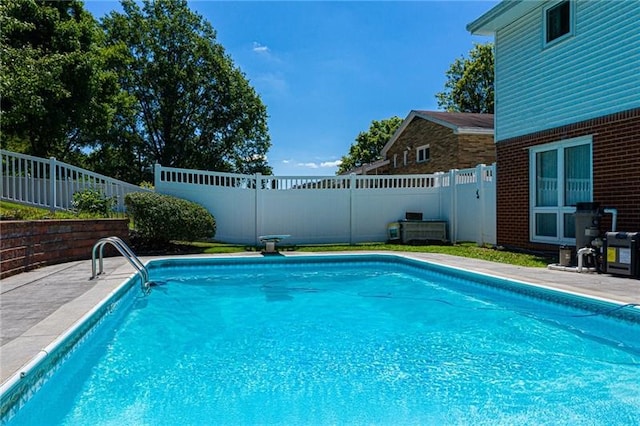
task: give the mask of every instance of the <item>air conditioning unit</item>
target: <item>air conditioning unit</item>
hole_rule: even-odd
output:
[[[413,242],[447,242],[447,221],[405,221],[399,221],[401,242],[405,244]]]

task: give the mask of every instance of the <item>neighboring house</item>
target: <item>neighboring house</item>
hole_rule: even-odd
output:
[[[362,175],[384,175],[389,174],[388,171],[389,160],[383,159],[373,162],[364,164],[358,167],[352,169],[342,174],[345,175],[351,174]]]
[[[447,171],[451,169],[470,168],[482,163],[491,165],[495,160],[495,148],[493,134],[493,115],[486,114],[423,111],[412,110],[381,152],[382,160],[362,166],[350,172],[358,174],[423,174]]]
[[[614,2],[556,0],[552,1],[503,1],[466,27],[473,34],[495,36],[495,136],[497,152],[497,241],[499,245],[530,250],[550,250],[561,244],[575,245],[575,223],[573,214],[577,202],[598,202],[602,206],[618,210],[617,231],[640,231],[640,3],[635,0]],[[605,215],[602,226],[611,227],[611,218]]]

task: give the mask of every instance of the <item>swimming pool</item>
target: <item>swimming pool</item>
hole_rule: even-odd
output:
[[[55,358],[55,372],[33,373],[35,377],[51,376],[16,415],[15,410],[3,410],[6,424],[419,424],[430,423],[479,424],[548,423],[631,424],[640,422],[640,314],[634,309],[390,255],[348,256],[199,259],[153,262],[150,266],[151,278],[161,283],[145,298],[133,279],[91,317],[91,325],[71,336]]]

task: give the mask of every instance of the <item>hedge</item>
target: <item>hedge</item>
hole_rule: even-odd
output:
[[[213,238],[217,229],[214,217],[202,206],[193,202],[171,196],[154,193],[147,193],[137,192],[126,194],[125,199],[125,204],[128,214],[132,217],[134,228],[139,237],[150,242],[159,243],[166,243],[170,241],[194,241]]]

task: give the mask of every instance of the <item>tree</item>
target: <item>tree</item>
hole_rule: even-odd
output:
[[[381,158],[380,154],[382,149],[390,139],[401,124],[403,120],[396,116],[383,120],[373,120],[367,132],[360,132],[356,138],[355,143],[352,144],[347,155],[342,157],[342,162],[337,170],[337,174],[343,174],[355,168],[375,161]]]
[[[469,58],[462,57],[455,60],[446,73],[447,80],[445,84],[445,90],[436,95],[439,107],[448,111],[459,112],[488,113],[494,114],[494,56],[492,43],[485,44],[475,44],[474,48],[470,51]]]
[[[54,156],[64,161],[81,160],[84,156],[82,150],[92,143],[96,136],[108,128],[115,109],[112,103],[118,92],[115,76],[103,71],[101,44],[102,33],[97,23],[79,1],[4,0],[0,4],[0,48],[2,68],[0,75],[0,104],[3,145],[11,149],[43,157]]]
[[[119,124],[121,131],[117,132],[117,141],[102,145],[100,152],[119,162],[136,160],[142,168],[149,167],[156,161],[166,166],[246,173],[272,173],[266,162],[266,153],[271,144],[268,134],[266,108],[241,71],[236,68],[222,46],[216,42],[216,34],[211,25],[189,9],[185,0],[144,0],[141,6],[133,0],[123,0],[123,13],[113,12],[102,21],[111,51],[119,58],[113,65],[119,77],[119,85],[135,99],[132,106],[133,115],[120,117]]]

